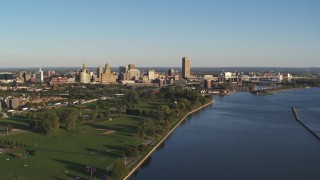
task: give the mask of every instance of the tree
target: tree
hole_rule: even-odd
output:
[[[6,128],[7,130],[7,135],[10,131],[11,133],[13,129],[11,124],[8,124]]]
[[[114,164],[111,170],[111,174],[112,178],[118,180],[118,179],[122,179],[128,174],[128,170],[123,161],[121,160],[116,160],[114,163]]]
[[[138,134],[142,137],[143,135],[147,135],[150,136],[155,134],[156,126],[155,122],[153,121],[155,120],[149,119],[144,119],[142,123],[139,125],[138,130]]]
[[[127,149],[125,153],[127,157],[134,157],[138,155],[138,149],[135,147],[131,147]]]
[[[160,105],[159,107],[158,105],[158,110],[161,111],[166,115],[168,115],[170,112],[170,110],[169,106],[165,105]]]
[[[77,110],[73,110],[69,112],[66,117],[65,122],[65,127],[67,130],[71,130],[76,126],[76,122],[78,117],[78,112]]]
[[[139,100],[141,100],[136,91],[133,91],[132,90],[128,91],[128,92],[125,97],[125,98],[127,101],[127,102],[131,104],[132,103],[137,103],[141,101]]]
[[[26,115],[27,119],[32,119],[33,117],[32,113],[28,112],[30,113],[27,113],[27,117]]]
[[[50,112],[46,112],[44,113],[39,115],[39,117],[38,117],[41,121],[41,129],[43,133],[47,134],[51,134],[58,131],[59,129],[60,124],[58,116],[54,113]]]

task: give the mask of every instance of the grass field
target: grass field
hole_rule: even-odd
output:
[[[84,179],[90,179],[90,175],[86,171],[86,166],[96,166],[97,172],[93,174],[100,176],[106,173],[106,170],[111,168],[114,160],[122,157],[127,147],[140,145],[143,140],[134,135],[137,131],[137,126],[142,117],[128,115],[124,115],[110,121],[102,121],[96,122],[86,121],[78,125],[77,131],[71,132],[61,129],[56,133],[48,136],[33,132],[26,132],[9,135],[1,135],[0,139],[18,140],[24,142],[36,144],[36,155],[27,155],[27,158],[19,158],[10,156],[8,153],[0,153],[0,179],[73,179],[78,176]],[[23,120],[16,118],[8,118],[6,119],[1,119],[0,123],[3,126],[9,122],[13,125],[13,128],[28,129],[28,123]]]

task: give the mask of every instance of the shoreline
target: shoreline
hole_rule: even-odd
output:
[[[310,88],[309,86],[307,87],[303,87],[291,88],[275,89],[259,90],[251,91],[251,93],[258,95],[270,95],[274,93],[287,92],[293,90],[291,91],[296,90],[301,90]]]
[[[127,176],[122,179],[126,180],[139,169],[142,164],[155,152],[162,143],[166,141],[171,134],[181,125],[181,123],[185,121],[188,117],[190,115],[201,110],[206,107],[214,103],[214,100],[212,100],[212,101],[204,105],[200,106],[200,107],[189,112],[182,118],[181,118],[175,126],[163,137],[162,138],[151,150],[148,154],[146,154],[142,160],[129,172]]]

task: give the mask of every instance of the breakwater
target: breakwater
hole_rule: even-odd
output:
[[[303,122],[300,117],[295,107],[293,105],[292,107],[292,111],[296,120],[297,121],[304,127],[313,135],[319,140],[320,140],[320,136],[316,133]]]
[[[191,111],[184,116],[169,132],[159,141],[157,145],[155,145],[149,153],[134,167],[124,179],[125,180],[127,180],[135,171],[139,169],[142,164],[153,154],[162,143],[166,141],[169,136],[179,127],[181,123],[185,121],[189,116],[190,115],[212,104],[214,102],[212,99],[212,101],[198,108]]]

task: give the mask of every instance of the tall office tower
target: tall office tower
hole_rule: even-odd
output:
[[[26,71],[22,70],[19,70],[18,77],[18,78],[23,79],[24,79],[24,74],[25,76]]]
[[[131,69],[128,71],[129,77],[129,79],[135,79],[139,77],[140,75],[140,70],[136,69]]]
[[[97,79],[98,77],[100,82],[101,80],[101,76],[103,72],[103,70],[101,66],[100,65],[97,69]]]
[[[105,65],[105,68],[103,74],[101,74],[101,81],[99,81],[103,84],[111,83],[110,82],[110,76],[111,72],[110,71],[110,67],[108,63]]]
[[[187,57],[183,57],[182,60],[182,78],[186,78],[190,77],[190,58],[186,56]]]
[[[117,78],[116,77],[112,72],[111,74],[110,65],[108,63],[105,65],[105,69],[103,70],[101,66],[98,68],[99,80],[100,83],[103,84],[115,83]],[[101,73],[99,73],[100,70]],[[119,69],[120,71],[120,68]]]
[[[24,81],[28,81],[31,80],[32,75],[31,72],[27,72],[25,73],[24,74]]]
[[[110,74],[111,73],[110,69],[110,65],[107,63],[105,66],[105,72],[106,74]]]
[[[133,64],[129,64],[128,66],[128,70],[135,69],[135,65]]]
[[[89,72],[86,68],[85,64],[83,64],[83,66],[81,70],[80,71],[80,83],[90,83],[90,73],[87,72]]]
[[[127,73],[128,69],[128,67],[126,66],[120,66],[119,69],[119,74],[123,73]]]
[[[175,74],[175,70],[173,69],[169,69],[168,72],[168,76],[174,76]]]
[[[48,77],[51,77],[55,75],[56,74],[54,70],[49,70],[48,73]]]
[[[35,74],[35,81],[38,83],[42,83],[44,79],[43,72],[41,69],[42,68],[39,68],[39,72],[38,70]]]
[[[148,73],[149,80],[154,80],[155,78],[155,70],[149,70]]]
[[[208,89],[210,89],[212,86],[212,80],[208,79],[207,78],[204,82],[204,87]]]

